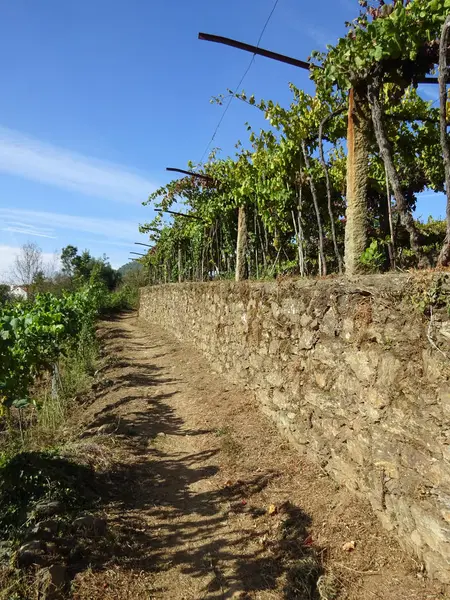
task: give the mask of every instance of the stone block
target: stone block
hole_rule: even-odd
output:
[[[366,383],[373,383],[375,378],[378,365],[379,354],[371,350],[366,352],[354,349],[356,350],[346,350],[344,354],[344,359],[346,363],[351,369],[359,381]]]

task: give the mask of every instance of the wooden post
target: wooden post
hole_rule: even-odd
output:
[[[181,283],[182,281],[182,253],[181,246],[179,243],[178,250],[178,282]]]
[[[367,133],[368,125],[368,117],[365,110],[367,102],[364,94],[360,90],[352,89],[349,94],[348,126],[347,141],[347,185],[346,198],[347,202],[345,236],[345,268],[348,275],[356,274],[363,271],[363,267],[360,262],[360,258],[367,246],[367,194],[369,158]]]
[[[245,208],[241,206],[238,210],[238,230],[237,235],[236,258],[236,264],[235,279],[237,283],[248,278],[246,254],[247,254],[248,237],[247,230],[246,215]]]

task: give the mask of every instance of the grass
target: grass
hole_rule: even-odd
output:
[[[90,468],[76,463],[61,456],[55,451],[38,451],[22,452],[10,457],[3,456],[3,463],[0,467],[0,530],[3,536],[12,539],[20,539],[22,531],[28,527],[36,520],[35,511],[36,505],[44,501],[59,501],[64,508],[64,512],[70,512],[75,509],[83,508],[95,502],[96,496],[93,483],[95,473]]]
[[[224,426],[217,429],[216,432],[217,437],[221,438],[221,450],[230,458],[235,460],[240,453],[242,449],[241,445],[235,438],[233,434],[232,429],[228,426]]]
[[[64,427],[70,414],[75,409],[77,398],[89,391],[96,370],[99,365],[99,347],[93,331],[84,331],[76,347],[70,348],[56,372],[56,394],[52,387],[52,376],[46,376],[36,385],[34,393],[35,404],[23,409],[13,409],[9,426],[4,425],[0,449],[0,537],[20,540],[23,532],[33,519],[33,506],[41,500],[60,500],[68,511],[89,504],[93,498],[92,482],[94,471],[91,466],[78,463],[76,456],[62,456],[61,449],[66,441]]]
[[[113,314],[121,311],[134,310],[138,309],[139,299],[139,287],[127,284],[123,284],[119,289],[114,291],[109,294],[103,310],[103,314]]]
[[[66,355],[61,360],[56,373],[57,394],[53,391],[50,377],[43,381],[36,390],[36,395],[38,408],[34,424],[26,430],[24,447],[40,448],[46,446],[51,438],[53,442],[59,441],[61,428],[74,408],[78,399],[87,393],[90,389],[96,372],[101,365],[99,345],[94,333],[90,331],[84,331],[80,337],[79,343],[68,351]]]
[[[287,579],[284,591],[284,597],[288,600],[315,600],[321,598],[318,594],[317,583],[321,573],[321,568],[317,558],[311,554],[297,560],[291,567],[287,574]]]
[[[36,515],[36,504],[48,501],[57,501],[62,504],[57,516],[57,520],[70,522],[80,510],[89,510],[97,506],[102,485],[101,476],[96,471],[101,471],[108,462],[105,449],[92,442],[77,440],[67,443],[67,432],[65,426],[70,415],[78,405],[78,401],[91,387],[96,371],[101,367],[98,343],[93,332],[85,331],[76,347],[70,348],[65,357],[61,360],[57,374],[57,394],[52,393],[51,377],[47,376],[36,385],[35,392],[36,405],[22,409],[21,415],[16,409],[9,427],[3,430],[0,452],[0,542],[8,540],[10,544],[9,555],[26,540],[29,531],[35,522],[42,519]],[[12,562],[0,561],[0,600],[25,600],[36,597],[37,591],[33,573],[16,568]],[[19,417],[22,428],[18,429]]]

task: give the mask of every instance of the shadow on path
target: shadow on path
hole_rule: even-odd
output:
[[[181,417],[176,407],[184,393],[175,387],[184,381],[164,376],[169,365],[160,366],[153,364],[155,347],[150,336],[134,335],[133,330],[122,330],[112,319],[103,341],[109,347],[118,340],[124,341],[121,359],[114,364],[114,385],[100,399],[90,431],[105,425],[112,426],[114,466],[97,476],[103,495],[100,508],[107,514],[112,535],[91,545],[83,558],[73,565],[73,576],[78,572],[77,598],[83,598],[82,573],[90,566],[99,577],[106,569],[119,568],[122,573],[151,575],[154,579],[153,597],[180,599],[184,597],[171,576],[172,571],[192,584],[198,597],[210,600],[229,598],[237,591],[241,598],[258,598],[261,591],[280,590],[278,598],[316,600],[316,582],[321,572],[315,551],[308,539],[309,516],[298,507],[285,502],[276,516],[270,516],[257,495],[280,474],[261,467],[258,473],[248,473],[242,478],[224,482],[221,476],[223,457],[217,432],[213,429],[192,427]],[[159,361],[169,361],[170,349],[163,350],[158,356]],[[149,361],[141,357],[145,350]],[[132,353],[140,355],[134,362]]]

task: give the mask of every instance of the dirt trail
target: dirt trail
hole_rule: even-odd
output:
[[[321,471],[297,454],[258,410],[251,394],[231,385],[213,371],[193,348],[182,344],[158,328],[141,323],[131,314],[103,323],[100,334],[107,352],[118,359],[105,375],[104,387],[82,416],[89,443],[106,443],[113,462],[109,468],[110,494],[103,507],[111,528],[110,553],[99,550],[92,569],[79,572],[74,581],[74,599],[152,599],[187,600],[243,598],[267,600],[271,599],[428,600],[448,597],[442,587],[420,576],[419,566],[402,553],[394,539],[383,531],[367,505],[350,497],[347,491],[336,487]],[[343,543],[356,541],[355,551],[343,551]],[[315,583],[320,576],[321,594],[315,588]],[[94,435],[97,427],[108,435]]]

